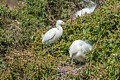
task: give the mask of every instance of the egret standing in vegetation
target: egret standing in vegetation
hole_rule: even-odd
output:
[[[56,28],[53,28],[51,29],[43,35],[42,36],[42,43],[45,44],[46,44],[46,49],[48,44],[52,44],[52,55],[54,55],[53,50],[53,44],[51,43],[54,43],[60,38],[63,33],[63,27],[62,29],[61,25],[65,25],[65,23],[61,20],[57,20],[56,24]],[[47,48],[47,50],[48,50],[48,49]],[[49,54],[49,51],[48,52]]]
[[[80,40],[75,40],[71,45],[69,49],[70,59],[71,60],[73,59],[71,58],[76,59],[81,59],[79,60],[84,61],[85,57],[86,59],[85,53],[90,50],[92,50],[92,46],[84,41]]]

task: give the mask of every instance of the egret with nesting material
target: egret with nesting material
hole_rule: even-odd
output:
[[[63,33],[63,28],[60,26],[65,25],[67,25],[61,20],[57,20],[56,24],[56,28],[53,28],[48,31],[43,35],[42,36],[42,43],[46,45],[46,49],[48,44],[52,44],[52,55],[54,55],[53,50],[53,43],[54,43],[60,38]],[[47,48],[48,54],[49,52]]]
[[[75,59],[79,59],[80,61],[84,61],[85,57],[86,59],[85,53],[90,50],[92,50],[92,46],[86,42],[82,40],[75,40],[71,45],[69,49],[70,59],[70,60]]]

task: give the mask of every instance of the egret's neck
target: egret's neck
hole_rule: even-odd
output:
[[[58,25],[56,24],[57,29],[61,32],[59,33],[63,33],[63,27],[62,29],[61,25]]]

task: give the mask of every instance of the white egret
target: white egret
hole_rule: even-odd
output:
[[[97,6],[97,4],[92,1],[90,1],[91,5],[91,6],[86,7],[81,10],[77,11],[74,15],[73,19],[74,21],[77,17],[81,16],[84,16],[85,14],[89,14],[93,12],[94,12],[94,11]],[[86,1],[88,2],[90,0]]]
[[[70,59],[73,59],[71,58],[76,59],[80,59],[82,61],[86,58],[85,53],[90,50],[92,50],[92,46],[84,41],[80,40],[75,40],[71,45],[69,49]]]
[[[76,17],[80,16],[84,16],[86,12],[88,14],[89,14],[93,12],[95,10],[96,6],[95,4],[94,6],[90,7],[83,8],[82,10],[78,11],[77,11],[75,15],[76,15]]]
[[[61,25],[65,25],[65,23],[61,20],[57,20],[56,24],[56,28],[53,28],[48,31],[43,35],[42,36],[42,43],[46,45],[46,49],[47,47],[47,45],[50,44],[54,43],[60,38],[63,33],[63,27],[62,29]],[[52,47],[52,55],[54,55],[53,52],[53,44]],[[47,50],[48,50],[48,49],[47,48]],[[49,51],[48,52],[49,54]]]

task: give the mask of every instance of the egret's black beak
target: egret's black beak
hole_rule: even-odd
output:
[[[69,27],[70,25],[65,23],[65,26]]]

